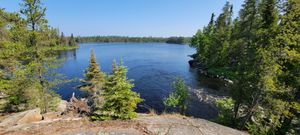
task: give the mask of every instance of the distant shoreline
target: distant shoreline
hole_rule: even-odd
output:
[[[141,43],[142,44],[147,43],[151,44],[152,43],[160,43],[164,44],[177,45],[190,45],[188,43],[184,43],[180,44],[173,43],[159,42],[77,42],[80,44],[86,44],[101,43],[108,43],[106,44],[115,43],[121,43],[125,44],[136,43]]]
[[[167,37],[169,38],[161,37],[135,37],[117,36],[89,36],[85,37],[77,37],[77,39],[76,39],[78,43],[96,43],[94,42],[103,43],[161,43],[178,44],[190,44],[191,38],[192,37]]]

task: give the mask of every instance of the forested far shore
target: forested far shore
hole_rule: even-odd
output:
[[[157,42],[175,44],[190,44],[191,38],[192,37],[167,37],[169,38],[161,37],[137,37],[119,36],[92,36],[80,37],[80,36],[76,38],[76,41],[80,43],[95,42],[108,42],[106,43],[113,42],[136,42],[140,43],[144,42],[148,43],[153,42]]]

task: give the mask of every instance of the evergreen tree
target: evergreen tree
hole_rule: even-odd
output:
[[[102,94],[103,94],[104,89],[104,85],[106,81],[106,74],[102,72],[100,66],[97,64],[96,59],[94,52],[94,50],[91,50],[91,53],[89,66],[86,70],[85,73],[85,77],[87,77],[83,80],[81,80],[84,84],[79,87],[80,89],[88,91],[90,93],[90,97],[89,98],[92,105],[92,109],[91,107],[93,113],[97,114],[97,112],[101,109],[104,102]]]
[[[238,63],[239,62],[244,62],[247,57],[249,58],[254,55],[252,51],[248,48],[251,48],[255,40],[256,31],[258,26],[258,17],[259,15],[257,11],[258,9],[258,0],[246,0],[242,6],[243,8],[240,10],[239,15],[234,24],[234,26],[231,37],[231,44],[232,46],[229,53],[230,57],[230,62],[235,70],[237,69]]]
[[[229,40],[231,32],[232,18],[232,4],[231,6],[229,2],[226,2],[225,6],[223,7],[223,11],[219,16],[216,21],[215,26],[215,28],[210,45],[208,49],[209,50],[208,61],[208,66],[224,66],[228,63],[226,56],[228,54]]]
[[[40,107],[44,113],[50,110],[53,103],[50,102],[59,99],[58,95],[54,93],[50,88],[58,82],[53,82],[46,78],[49,74],[49,68],[55,66],[55,56],[47,50],[49,42],[44,40],[45,37],[43,32],[50,30],[47,24],[47,20],[45,18],[45,14],[46,8],[42,7],[42,4],[40,0],[23,0],[21,12],[25,17],[26,23],[27,21],[27,26],[31,28],[29,31],[30,35],[30,41],[28,47],[29,52],[28,53],[30,58],[28,64],[24,65],[23,69],[25,75],[19,75],[22,76],[29,76],[28,80],[33,84],[29,87],[29,91],[36,94],[31,95],[29,102],[31,106]]]
[[[45,14],[46,8],[42,7],[42,4],[40,0],[23,0],[23,3],[20,5],[23,7],[20,12],[25,16],[26,16],[26,20],[28,24],[28,25],[31,29],[32,33],[31,31],[29,42],[30,40],[30,45],[35,46],[37,41],[36,36],[37,36],[35,32],[38,29],[46,23],[47,23],[47,20],[45,18]]]
[[[76,42],[74,37],[72,33],[69,40],[69,46],[76,46]]]
[[[299,73],[300,69],[300,29],[296,29],[300,27],[300,1],[294,0],[288,0],[286,4],[285,11],[280,22],[279,26],[279,33],[276,38],[277,47],[279,48],[277,52],[277,57],[279,58],[279,62],[282,67],[282,71],[279,77],[280,84],[285,86],[285,88],[275,94],[278,95],[282,95],[277,100],[280,106],[284,106],[282,112],[280,119],[282,126],[276,131],[280,134],[285,134],[288,132],[292,133],[292,131],[296,126],[292,124],[292,121],[299,121],[299,116],[300,106],[300,75]]]
[[[89,66],[86,70],[85,73],[85,77],[87,77],[83,80],[81,81],[85,84],[81,86],[80,85],[80,89],[86,90],[94,94],[97,93],[102,93],[99,91],[102,91],[105,83],[105,73],[102,72],[100,66],[97,64],[96,59],[94,52],[94,50],[91,50],[91,53]]]
[[[4,111],[20,111],[39,107],[44,112],[54,109],[57,104],[60,100],[59,96],[50,89],[63,81],[55,78],[57,73],[52,72],[49,68],[57,67],[56,54],[53,49],[57,48],[59,36],[58,31],[59,30],[49,27],[45,18],[45,14],[46,8],[43,7],[40,0],[22,0],[20,13],[11,13],[7,12],[3,9],[0,9],[0,85],[0,90],[6,97],[0,100],[5,100],[6,107]]]
[[[207,60],[208,54],[208,48],[211,42],[213,32],[214,32],[215,25],[215,21],[214,20],[215,15],[214,12],[211,16],[210,22],[209,22],[208,26],[203,28],[203,30],[198,30],[198,31],[193,37],[191,41],[191,46],[196,48],[197,50],[197,59],[206,64],[208,63],[208,58]]]
[[[132,91],[133,86],[132,81],[127,79],[126,75],[127,71],[127,68],[123,66],[121,61],[121,65],[117,65],[117,64],[114,60],[112,75],[109,76],[105,85],[103,94],[104,100],[104,104],[101,110],[102,111],[98,111],[98,115],[94,116],[93,115],[93,119],[100,119],[104,120],[113,119],[130,119],[136,117],[137,115],[135,111],[136,108],[138,103],[142,101],[138,93]]]
[[[192,42],[197,49],[199,60],[208,67],[208,71],[217,70],[222,70],[228,66],[235,73],[230,76],[235,82],[231,86],[231,96],[233,100],[229,99],[221,100],[217,103],[221,110],[218,121],[227,125],[243,129],[247,128],[252,134],[279,134],[294,133],[295,126],[293,122],[299,120],[299,89],[299,70],[300,65],[299,40],[299,15],[300,5],[297,0],[287,0],[283,2],[278,0],[245,0],[242,9],[240,10],[239,17],[235,19],[231,25],[229,4],[226,4],[216,21],[212,36],[204,32],[205,28],[194,36]],[[228,57],[230,61],[225,61]],[[219,75],[218,72],[212,72]],[[225,49],[227,51],[220,51]]]
[[[63,32],[61,32],[60,43],[62,46],[67,45],[67,41],[66,37],[65,37]]]

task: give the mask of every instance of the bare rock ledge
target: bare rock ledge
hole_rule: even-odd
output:
[[[63,117],[59,119],[51,120],[42,120],[37,122],[21,124],[11,125],[12,121],[8,123],[2,123],[6,121],[5,120],[0,123],[0,134],[15,135],[33,135],[31,134],[40,135],[72,135],[76,134],[85,135],[148,135],[247,135],[248,133],[220,125],[206,120],[186,117],[178,115],[155,115],[139,114],[138,118],[132,120],[120,121],[122,120],[108,121],[98,121],[92,122],[85,118],[81,118]]]

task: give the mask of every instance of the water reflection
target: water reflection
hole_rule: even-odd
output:
[[[57,51],[57,57],[58,59],[71,60],[76,60],[76,49],[73,49],[69,50],[63,50]]]

